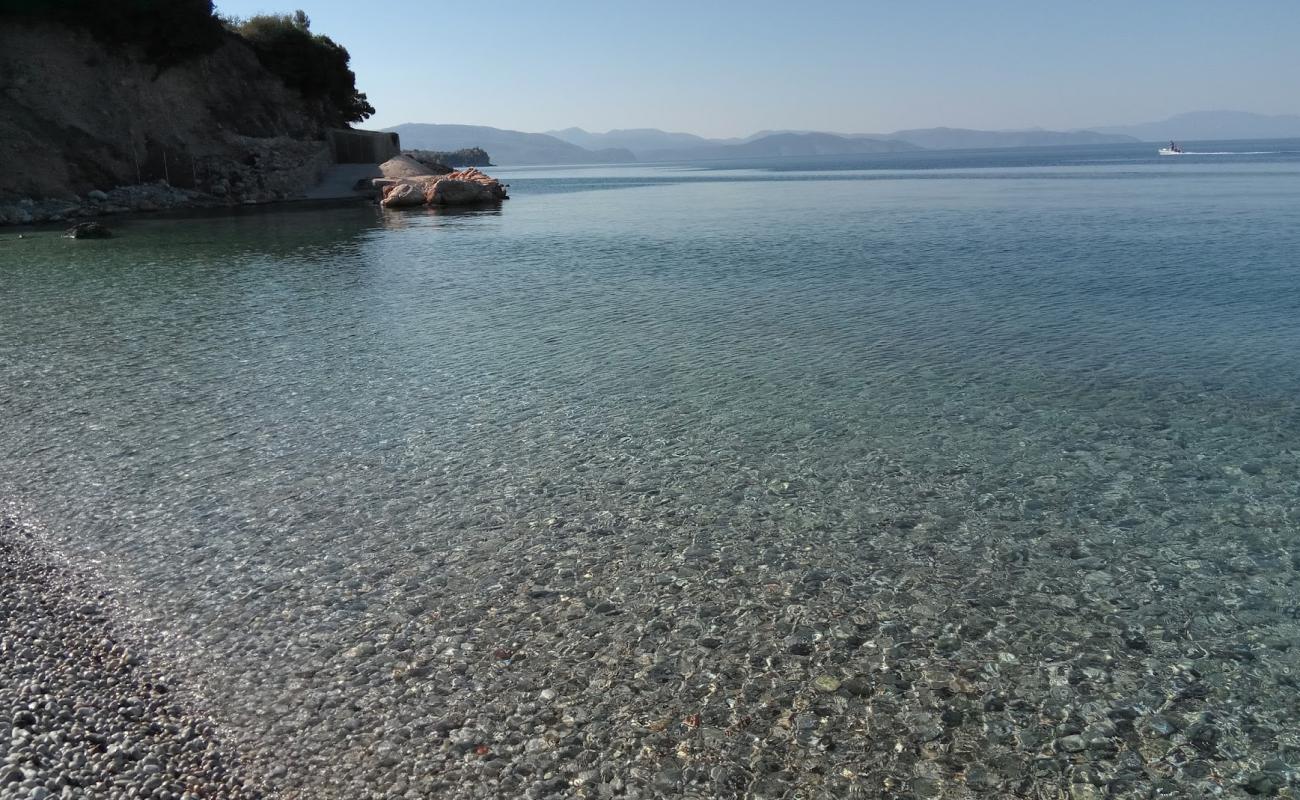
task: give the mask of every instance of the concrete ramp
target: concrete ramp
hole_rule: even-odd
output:
[[[366,195],[353,190],[358,181],[367,178],[382,177],[378,164],[335,164],[323,174],[320,182],[305,193],[305,199],[314,200],[341,199],[361,197]]]

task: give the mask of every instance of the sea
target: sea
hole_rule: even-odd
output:
[[[75,242],[50,231],[0,230],[0,494],[52,546],[113,591],[245,752],[290,797],[765,797],[1247,797],[1296,786],[1300,750],[1300,140],[1185,143],[1186,156],[1157,157],[1155,144],[912,153],[673,164],[488,169],[511,185],[501,207],[459,212],[308,206],[109,220],[115,239]]]

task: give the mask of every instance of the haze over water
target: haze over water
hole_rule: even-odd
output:
[[[111,242],[0,239],[0,495],[19,501],[68,553],[89,556],[170,639],[229,724],[303,797],[1034,796],[1055,787],[1073,797],[1242,795],[1258,775],[1287,775],[1298,754],[1300,585],[1295,499],[1300,493],[1300,142],[1250,143],[1254,155],[1157,158],[1149,145],[735,164],[507,170],[513,197],[499,210],[457,215],[360,208],[126,221]]]

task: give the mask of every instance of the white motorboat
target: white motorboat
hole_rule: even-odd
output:
[[[1162,156],[1168,156],[1184,154],[1184,152],[1175,142],[1171,141],[1168,147],[1163,147],[1158,150],[1158,154]]]

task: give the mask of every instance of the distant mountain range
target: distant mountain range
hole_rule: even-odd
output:
[[[649,162],[790,156],[844,155],[899,152],[938,148],[1010,147],[1055,144],[1078,144],[1134,141],[1128,137],[1083,132],[1067,133],[1045,131],[1017,132],[970,131],[944,128],[901,132],[887,135],[859,134],[847,135],[805,131],[764,131],[743,139],[708,139],[690,134],[665,132],[655,129],[619,130],[595,134],[576,127],[544,134],[506,130],[482,126],[407,123],[386,129],[399,133],[404,148],[447,151],[479,146],[489,152],[495,165],[529,165]]]
[[[973,149],[1123,143],[1141,141],[1237,139],[1300,137],[1300,115],[1266,116],[1246,112],[1212,111],[1181,114],[1160,122],[1123,126],[1104,126],[1072,131],[1027,130],[989,131],[941,127],[897,131],[886,134],[841,134],[812,131],[761,131],[745,138],[711,139],[692,134],[651,129],[621,129],[596,134],[576,127],[542,133],[529,133],[482,126],[407,123],[386,129],[400,134],[403,147],[443,151],[475,147],[486,149],[497,165],[591,164],[822,155],[844,155],[909,151],[923,149]]]
[[[741,143],[729,144],[707,143],[691,147],[634,151],[641,161],[665,161],[792,156],[863,154],[919,150],[916,145],[894,139],[869,137],[850,137],[834,134],[815,132],[786,132],[768,134]]]
[[[1143,141],[1190,140],[1275,139],[1300,138],[1300,115],[1265,115],[1236,111],[1199,111],[1175,115],[1163,121],[1123,126],[1100,126],[1092,129],[1099,132],[1131,136]]]
[[[1063,132],[1035,130],[1029,131],[986,131],[946,128],[908,130],[885,134],[839,134],[811,131],[761,131],[743,139],[712,140],[684,133],[670,133],[653,129],[617,130],[602,134],[590,133],[578,127],[549,133],[569,143],[588,148],[617,147],[631,151],[638,161],[667,161],[785,156],[840,155],[906,151],[922,149],[960,149],[1115,143],[1136,141],[1128,136],[1102,134],[1089,131]]]
[[[1088,130],[1065,132],[1042,130],[1000,131],[988,131],[940,127],[899,131],[889,135],[926,149],[977,149],[1125,143],[1138,140],[1126,135],[1107,134]]]
[[[611,130],[605,133],[592,133],[576,127],[546,132],[550,136],[587,149],[622,148],[637,153],[659,150],[682,149],[742,143],[749,140],[740,138],[724,139],[710,139],[687,133],[674,133],[651,128]]]

